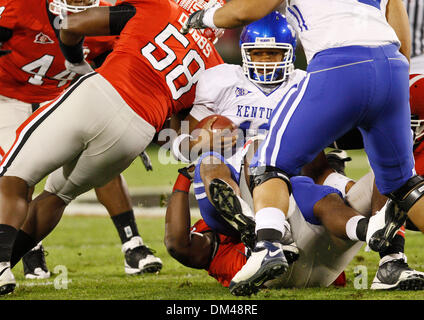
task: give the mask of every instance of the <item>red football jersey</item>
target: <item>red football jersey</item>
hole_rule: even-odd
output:
[[[420,142],[422,143],[414,150],[415,166],[416,171],[418,175],[424,175],[424,142]]]
[[[246,249],[245,245],[239,241],[231,237],[220,234],[216,234],[219,238],[218,248],[207,270],[209,275],[213,277],[224,286],[228,287],[231,280],[235,275],[243,266],[247,260],[245,253]],[[191,230],[200,233],[211,231],[210,227],[201,219],[194,224]]]
[[[136,13],[128,22],[122,31],[113,51],[97,71],[109,81],[133,110],[159,131],[168,117],[184,108],[191,107],[195,96],[195,85],[201,72],[205,69],[224,63],[212,43],[195,30],[184,36],[179,31],[184,22],[188,17],[188,13],[173,1],[167,0],[126,0],[116,4],[128,3],[136,7]]]
[[[2,49],[10,49],[11,53],[0,58],[0,94],[12,98],[29,103],[39,103],[51,100],[60,94],[75,76],[75,74],[67,71],[64,64],[65,60],[62,54],[54,27],[59,24],[59,18],[49,12],[48,7],[45,0],[0,0],[0,26],[8,28],[13,30],[13,37],[3,44]],[[94,37],[86,38],[84,45],[85,52],[88,61],[105,52],[112,50],[117,37]],[[102,5],[108,5],[105,1]]]

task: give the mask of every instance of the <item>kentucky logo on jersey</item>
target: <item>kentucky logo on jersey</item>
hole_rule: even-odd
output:
[[[236,97],[236,98],[240,96],[244,96],[252,92],[248,90],[242,88],[236,87],[235,91]]]
[[[37,34],[35,38],[34,43],[45,44],[51,44],[55,42],[49,37],[50,36],[44,34],[44,33],[41,32]]]

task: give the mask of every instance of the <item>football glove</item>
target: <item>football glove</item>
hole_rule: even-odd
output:
[[[89,73],[94,71],[94,69],[89,65],[87,61],[83,60],[81,63],[77,64],[70,63],[69,61],[65,60],[65,65],[66,69],[77,74],[82,75]]]
[[[210,0],[207,5],[204,6],[202,10],[199,10],[192,13],[182,27],[180,31],[184,35],[188,33],[190,29],[194,29],[217,28],[213,25],[207,25],[205,22],[205,14],[207,14],[212,15],[212,19],[213,19],[213,15],[216,10],[221,7],[221,4],[216,1],[218,0]]]
[[[178,172],[183,175],[191,181],[193,181],[195,172],[195,164],[193,163],[185,167],[178,169]]]
[[[146,170],[147,171],[152,171],[153,169],[151,161],[149,155],[148,156],[147,152],[144,151],[139,155],[141,159]]]

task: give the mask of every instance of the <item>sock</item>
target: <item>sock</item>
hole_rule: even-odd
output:
[[[369,218],[363,217],[365,216],[358,216],[360,215],[350,218],[346,224],[346,233],[349,239],[351,240],[362,241],[366,241],[366,236],[368,225]]]
[[[405,238],[404,233],[405,228],[403,225],[400,230],[403,230],[398,232],[392,240],[390,246],[384,251],[379,253],[381,258],[388,255],[398,253],[404,253]]]
[[[12,268],[20,261],[23,256],[38,244],[39,243],[22,230],[19,230],[17,234],[16,239],[13,246],[13,249],[10,261],[11,265],[11,269]]]
[[[4,224],[0,224],[0,262],[10,262],[12,251],[13,245],[18,232],[15,228],[9,225]]]
[[[284,236],[285,228],[284,226],[285,216],[284,212],[276,208],[268,207],[269,208],[264,208],[258,211],[255,218],[256,223],[257,242],[264,240],[271,241],[280,241],[283,236]]]
[[[117,230],[122,243],[124,243],[131,239],[131,238],[135,236],[139,236],[138,229],[136,223],[134,214],[133,209],[129,211],[125,212],[112,217],[111,218]]]

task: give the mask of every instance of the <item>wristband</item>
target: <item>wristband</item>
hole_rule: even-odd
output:
[[[217,28],[214,23],[213,16],[214,18],[215,11],[221,7],[220,5],[214,5],[214,6],[207,10],[205,10],[204,16],[202,21],[204,25],[213,29],[217,29]]]
[[[192,139],[191,135],[187,134],[182,134],[173,140],[171,151],[175,159],[179,160],[183,162],[190,163],[190,159],[189,161],[180,151],[180,145],[182,141],[183,140],[188,137]]]
[[[81,39],[80,42],[74,45],[70,46],[66,45],[61,41],[59,36],[59,45],[62,52],[66,60],[73,64],[79,64],[84,61],[83,46],[84,38]]]
[[[185,176],[183,174],[179,174],[173,188],[172,193],[179,191],[188,193],[190,189],[191,183],[192,183],[190,179],[189,179]]]

